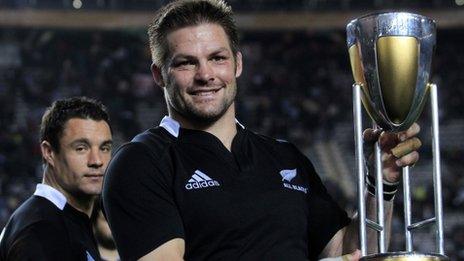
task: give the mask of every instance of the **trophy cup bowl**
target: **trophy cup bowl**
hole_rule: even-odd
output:
[[[416,260],[448,260],[443,251],[443,229],[441,203],[441,187],[439,169],[439,153],[434,165],[434,176],[436,217],[411,225],[410,209],[405,209],[405,221],[406,251],[396,252],[386,252],[386,248],[383,215],[383,211],[378,210],[378,224],[366,219],[364,197],[364,165],[362,147],[361,128],[362,124],[360,99],[371,119],[384,130],[395,132],[407,130],[420,116],[430,90],[433,114],[434,136],[434,151],[439,151],[438,138],[438,122],[436,100],[436,85],[429,83],[431,63],[436,41],[436,24],[432,19],[416,14],[401,12],[387,12],[367,15],[351,21],[347,26],[347,42],[353,76],[355,81],[353,98],[354,104],[356,153],[358,177],[358,195],[360,226],[360,241],[362,256],[361,260]],[[410,232],[414,229],[435,222],[437,229],[437,251],[428,253],[420,253],[412,250],[412,239]],[[379,237],[378,241],[380,253],[367,254],[366,248],[366,224],[378,231]],[[409,167],[403,167],[403,186],[405,193],[405,206],[410,205],[409,198]],[[376,195],[378,209],[383,209],[383,196]],[[382,180],[380,167],[378,167],[376,180]],[[381,181],[376,186],[378,194],[382,194]]]
[[[364,16],[350,22],[347,26],[347,40],[351,64],[355,82],[361,86],[363,104],[370,117],[383,129],[395,132],[406,130],[415,122],[420,115],[426,100],[431,63],[436,40],[436,26],[433,20],[420,15],[401,12],[394,13],[381,13]]]

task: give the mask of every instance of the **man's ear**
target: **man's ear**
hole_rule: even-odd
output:
[[[163,77],[161,68],[156,65],[154,64],[156,63],[152,63],[151,68],[153,78],[156,84],[161,87],[165,87],[165,85]]]
[[[54,166],[54,162],[56,154],[53,150],[52,146],[51,145],[48,141],[42,141],[40,145],[41,149],[42,156],[45,161],[51,166]]]

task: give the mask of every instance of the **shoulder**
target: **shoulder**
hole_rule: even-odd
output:
[[[164,128],[160,127],[156,127],[147,130],[137,135],[129,142],[124,144],[115,151],[112,161],[110,162],[119,161],[121,157],[122,160],[132,162],[136,161],[147,162],[147,159],[154,159],[158,163],[161,158],[166,155],[170,148],[177,142],[177,138],[168,133]]]
[[[308,175],[304,175],[312,178],[319,179],[313,164],[309,158],[294,144],[286,140],[278,139],[248,131],[248,134],[252,142],[254,147],[263,154],[267,154],[272,159],[286,167],[298,167]]]
[[[296,146],[292,143],[286,140],[274,138],[266,135],[260,134],[254,132],[249,130],[245,130],[248,136],[257,147],[261,147],[274,152],[280,155],[280,154],[291,155],[293,158],[297,155],[302,155]]]
[[[50,220],[41,220],[31,224],[20,231],[10,243],[7,252],[7,257],[12,260],[62,260],[63,257],[74,255],[73,248],[70,243],[67,231],[64,225],[57,224],[57,223]]]
[[[22,257],[24,253],[29,252],[35,253],[42,252],[48,248],[64,247],[67,241],[68,234],[65,226],[62,220],[63,216],[59,209],[52,203],[45,199],[37,196],[32,196],[17,209],[13,214],[3,232],[3,238],[1,239],[2,249],[9,257]]]
[[[53,203],[46,199],[42,197],[38,196],[32,196],[24,202],[12,215],[9,222],[13,225],[18,229],[29,226],[35,223],[48,221],[53,222],[59,220],[61,216],[60,211]]]
[[[175,143],[177,139],[166,131],[163,127],[157,127],[156,128],[152,128],[145,131],[145,132],[141,133],[133,138],[130,144],[136,144],[134,143],[142,144],[148,148],[152,151],[156,153],[162,153],[166,148]]]
[[[147,130],[139,134],[133,138],[130,142],[126,143],[119,147],[115,153],[112,161],[114,161],[118,158],[122,158],[131,160],[131,158],[135,158],[135,161],[139,157],[145,155],[153,157],[158,159],[167,152],[170,146],[176,142],[176,138],[171,135],[161,127],[155,127]]]
[[[169,151],[172,145],[176,142],[176,138],[172,136],[163,129],[158,127],[146,131],[136,136],[132,141],[121,146],[115,153],[112,158],[106,171],[103,189],[103,198],[110,192],[119,193],[119,191],[126,191],[128,187],[132,186],[137,187],[141,185],[146,184],[154,179],[169,179],[170,161]]]

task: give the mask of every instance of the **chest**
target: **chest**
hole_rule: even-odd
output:
[[[276,229],[284,229],[291,231],[304,230],[309,217],[308,199],[311,195],[311,188],[307,177],[309,173],[295,160],[286,160],[268,151],[256,149],[240,150],[232,152],[219,151],[199,146],[189,146],[173,153],[174,193],[179,209],[184,221],[186,232],[190,231],[196,234],[199,228],[204,229],[200,232],[204,234],[206,230],[216,231],[220,230],[225,231],[238,232],[258,227],[268,230]]]
[[[79,222],[74,219],[69,218],[64,218],[64,222],[65,228],[67,232],[67,237],[69,241],[70,248],[71,248],[75,256],[79,256],[85,260],[100,260],[95,240],[94,241],[93,233],[92,229],[90,225],[83,222]]]

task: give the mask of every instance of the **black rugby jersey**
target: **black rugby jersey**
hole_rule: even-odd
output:
[[[133,260],[141,257],[173,238],[184,238],[186,245],[184,260],[315,260],[325,246],[337,231],[347,225],[350,220],[327,193],[309,160],[291,144],[255,134],[239,125],[230,151],[213,135],[206,132],[181,128],[178,123],[166,116],[158,128],[151,129],[135,137],[132,142],[124,145],[118,150],[109,165],[104,183],[103,200],[105,211],[122,260]]]
[[[38,184],[35,193],[18,208],[10,218],[0,237],[0,260],[4,261],[9,260],[21,260],[54,261],[71,260],[87,261],[100,260],[100,257],[92,230],[89,217],[84,213],[77,210],[68,204],[64,195],[56,189],[44,184]]]

